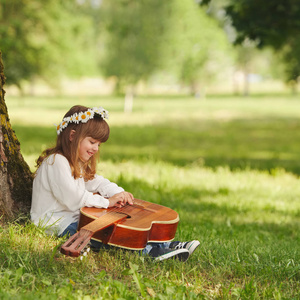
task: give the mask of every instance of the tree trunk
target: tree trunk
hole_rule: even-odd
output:
[[[32,185],[32,181],[33,177],[29,167],[23,158],[20,152],[20,144],[12,128],[9,120],[8,113],[4,98],[5,94],[3,87],[5,81],[5,77],[3,71],[3,65],[0,51],[0,114],[1,118],[0,131],[0,222],[4,222],[15,218],[21,214],[27,214],[30,209]]]
[[[134,89],[133,85],[130,85],[126,87],[126,92],[124,102],[124,112],[129,113],[131,113],[133,108],[134,91]]]

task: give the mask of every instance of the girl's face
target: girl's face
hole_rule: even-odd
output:
[[[89,160],[92,156],[98,152],[101,142],[92,138],[93,137],[86,137],[80,142],[79,147],[79,158],[83,161],[85,162]]]

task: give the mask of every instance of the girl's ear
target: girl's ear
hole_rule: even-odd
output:
[[[71,130],[69,137],[69,139],[71,142],[74,138],[74,136],[76,132],[75,130]]]

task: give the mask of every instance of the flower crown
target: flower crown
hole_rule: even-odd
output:
[[[95,114],[99,115],[103,119],[108,119],[108,111],[101,107],[95,107],[93,108],[88,110],[84,112],[76,113],[68,117],[65,117],[60,124],[56,126],[57,134],[58,136],[62,131],[62,130],[66,128],[69,124],[70,123],[74,123],[79,124],[79,122],[86,123],[91,119],[93,119]]]

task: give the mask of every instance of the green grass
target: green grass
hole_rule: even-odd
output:
[[[139,299],[143,298],[168,299],[299,299],[300,277],[299,229],[300,225],[299,179],[300,167],[298,156],[300,124],[298,117],[300,99],[282,95],[249,98],[213,97],[201,101],[186,97],[146,97],[135,99],[133,114],[123,114],[121,98],[27,98],[23,99],[7,97],[7,103],[12,124],[21,143],[21,150],[30,167],[34,170],[34,161],[43,149],[53,143],[55,136],[54,123],[59,123],[63,115],[71,105],[78,103],[91,106],[102,105],[110,111],[111,136],[108,142],[101,146],[101,161],[98,167],[99,173],[116,182],[139,198],[158,203],[172,208],[180,214],[180,221],[176,236],[179,240],[199,239],[201,243],[198,249],[186,263],[171,261],[154,263],[136,254],[121,250],[107,251],[89,255],[83,260],[68,258],[61,255],[57,248],[64,240],[46,236],[43,231],[27,221],[23,224],[15,223],[0,228],[0,299]]]

